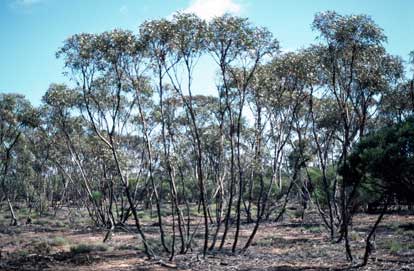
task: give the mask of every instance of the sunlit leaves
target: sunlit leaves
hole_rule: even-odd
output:
[[[207,47],[210,53],[215,57],[216,61],[222,65],[228,65],[244,54],[246,54],[251,60],[259,59],[267,54],[270,55],[277,52],[279,48],[278,41],[274,39],[271,33],[265,28],[252,26],[246,18],[235,17],[227,14],[220,17],[215,18],[208,24],[208,32]]]
[[[76,92],[75,90],[69,89],[66,85],[60,84],[51,84],[46,92],[43,97],[42,100],[44,103],[50,106],[62,109],[69,108],[79,104],[81,98],[80,93]]]
[[[206,22],[202,20],[193,14],[185,14],[179,13],[175,14],[172,20],[172,25],[173,29],[172,48],[177,51],[180,56],[188,60],[190,56],[199,56],[203,53],[206,44],[206,40],[207,26]]]
[[[312,27],[320,32],[320,38],[324,39],[328,44],[336,48],[342,48],[355,46],[361,48],[374,45],[379,45],[386,41],[386,37],[383,33],[383,30],[375,24],[373,20],[368,15],[352,15],[344,16],[332,11],[326,11],[328,12],[317,13],[313,22]]]
[[[29,101],[19,94],[10,94],[0,93],[0,119],[2,127],[1,134],[5,137],[5,132],[27,127],[33,127],[37,125],[38,121],[38,114],[36,110],[32,106]],[[4,128],[8,126],[8,129]]]

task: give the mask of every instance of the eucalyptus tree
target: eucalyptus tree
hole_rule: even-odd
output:
[[[82,132],[82,127],[78,124],[82,124],[82,121],[71,113],[78,101],[78,94],[64,85],[51,84],[42,99],[43,103],[42,114],[43,112],[43,122],[41,127],[43,132],[43,137],[50,140],[56,151],[56,155],[52,155],[50,159],[59,165],[63,166],[66,162],[60,163],[59,160],[65,156],[69,156],[69,159],[75,162],[82,176],[83,184],[88,195],[92,198],[92,191],[90,181],[87,177],[85,170],[82,165],[81,156],[76,145],[84,135]],[[56,156],[59,151],[59,157]]]
[[[198,184],[204,219],[204,237],[203,254],[205,255],[208,248],[209,232],[208,209],[208,201],[206,191],[206,177],[203,171],[203,164],[202,131],[199,123],[197,123],[197,116],[198,112],[194,109],[193,100],[193,73],[198,61],[205,49],[205,43],[206,23],[202,20],[193,14],[183,14],[179,13],[174,15],[172,20],[173,34],[170,44],[172,48],[170,58],[174,64],[172,69],[165,69],[170,81],[171,85],[181,98],[189,117],[190,129],[194,146],[194,151],[196,159],[196,169],[195,173]],[[175,186],[172,186],[173,194],[177,195]],[[182,84],[185,79],[186,87]]]
[[[131,65],[131,55],[138,53],[139,47],[135,41],[135,37],[131,32],[116,30],[96,35],[88,34],[78,34],[67,39],[64,45],[56,55],[64,57],[66,68],[71,72],[72,78],[78,83],[82,96],[81,111],[95,133],[110,152],[115,165],[118,177],[122,185],[140,237],[143,242],[146,255],[151,255],[137,212],[135,203],[133,200],[125,170],[120,159],[121,136],[127,132],[131,115],[136,101],[134,93],[126,82],[125,66]]]
[[[14,151],[17,147],[20,141],[24,136],[25,130],[29,128],[37,125],[37,113],[28,101],[22,95],[14,94],[2,94],[0,96],[0,138],[1,174],[2,200],[6,200],[8,205],[11,217],[11,225],[17,225],[18,221],[13,208],[13,204],[10,200],[10,194],[13,190],[12,186],[13,182],[9,182],[10,165],[15,157]]]
[[[336,161],[334,154],[336,150],[338,133],[341,129],[340,124],[340,114],[335,106],[335,101],[331,98],[318,98],[314,96],[312,91],[310,98],[309,112],[311,123],[311,136],[313,143],[313,147],[316,154],[316,165],[312,168],[318,168],[318,175],[308,173],[310,178],[315,185],[315,193],[314,198],[320,215],[325,225],[329,229],[331,240],[335,238],[336,227],[340,222],[340,218],[338,212],[338,206],[335,200],[337,197],[336,193],[338,177],[335,172],[337,168]],[[326,206],[328,210],[326,212]]]
[[[46,181],[38,176],[39,171],[36,165],[36,160],[31,149],[30,143],[28,142],[27,137],[31,129],[25,129],[24,135],[19,138],[18,144],[16,144],[11,152],[11,159],[7,164],[8,168],[8,172],[6,176],[6,185],[8,192],[7,197],[12,205],[19,204],[22,200],[26,200],[27,208],[36,207],[36,210],[41,214],[46,209],[47,201],[45,198],[47,194],[46,187]],[[10,215],[11,219],[13,219],[13,215]],[[14,225],[13,221],[10,225]],[[29,214],[31,210],[29,209]]]
[[[217,89],[222,112],[220,128],[221,136],[224,140],[225,134],[224,123],[226,111],[228,120],[230,148],[230,180],[228,184],[229,195],[228,196],[227,208],[225,212],[224,225],[224,230],[219,249],[223,248],[228,232],[232,209],[236,183],[235,154],[235,122],[231,107],[231,93],[230,78],[228,78],[230,66],[236,59],[238,55],[241,51],[243,38],[242,34],[242,30],[248,27],[247,19],[243,19],[238,17],[233,17],[229,15],[214,18],[208,25],[207,50],[219,67],[220,80],[220,84]],[[217,226],[211,249],[215,248],[215,242],[220,231],[221,221]]]
[[[276,219],[276,222],[285,211],[289,195],[303,165],[302,158],[299,154],[292,163],[293,172],[288,172],[282,173],[283,164],[288,158],[289,148],[294,148],[293,142],[295,138],[302,145],[302,126],[307,126],[303,116],[308,98],[307,88],[312,82],[312,68],[309,54],[300,51],[297,53],[286,53],[275,57],[268,63],[259,69],[250,91],[253,113],[255,120],[255,132],[256,142],[252,177],[256,176],[260,183],[260,191],[257,197],[257,213],[256,224],[246,244],[245,249],[251,244],[260,223],[264,216],[269,217],[273,210],[274,200],[278,201],[285,197]],[[282,189],[282,174],[287,175],[291,179],[287,188]],[[279,192],[275,195],[271,194],[275,191],[275,184]],[[268,187],[264,186],[267,179]]]
[[[113,190],[109,191],[109,202],[108,213],[102,203],[102,197],[107,191],[101,187],[113,187],[110,185],[100,184],[98,180],[94,181],[94,177],[102,175],[95,169],[106,169],[106,161],[102,163],[96,160],[103,155],[91,154],[95,150],[105,150],[99,140],[94,140],[90,135],[85,121],[79,114],[79,107],[81,103],[81,93],[64,85],[52,84],[43,97],[43,103],[44,123],[41,127],[43,132],[41,135],[45,140],[49,140],[52,147],[51,154],[49,158],[61,173],[66,176],[70,182],[76,186],[80,186],[85,193],[89,202],[92,204],[92,210],[86,205],[87,209],[91,215],[91,219],[98,225],[110,226],[114,224],[114,217],[112,212]],[[73,169],[67,166],[73,164]],[[78,171],[73,171],[74,167]],[[81,180],[80,185],[77,180]]]
[[[40,116],[38,125],[35,129],[31,129],[26,133],[24,149],[17,151],[27,157],[26,159],[18,158],[20,169],[16,170],[16,173],[33,172],[23,177],[19,177],[20,180],[25,180],[28,194],[27,197],[27,205],[29,209],[29,213],[27,219],[27,223],[30,223],[31,219],[30,214],[34,204],[40,216],[45,211],[47,211],[50,205],[54,206],[56,195],[59,195],[59,186],[55,179],[50,177],[49,169],[50,169],[49,157],[51,149],[50,141],[41,136],[39,127],[42,125],[41,110],[39,113]]]
[[[252,222],[252,211],[253,201],[255,198],[254,189],[257,185],[255,182],[256,178],[260,180],[260,190],[257,203],[257,219],[258,221],[261,212],[260,203],[265,189],[264,184],[264,159],[263,150],[264,152],[263,142],[267,142],[264,137],[265,129],[269,121],[269,115],[266,110],[265,106],[267,97],[266,93],[264,80],[268,78],[267,70],[270,65],[263,65],[258,68],[252,80],[252,82],[248,89],[247,98],[249,108],[253,115],[254,119],[254,138],[251,144],[252,148],[253,157],[250,168],[250,177],[248,183],[247,200],[246,198],[244,204],[245,206],[246,218],[248,222]]]
[[[227,115],[229,120],[230,158],[230,188],[223,235],[219,248],[222,248],[226,240],[233,203],[234,191],[238,178],[238,185],[239,191],[236,206],[236,228],[234,241],[231,249],[235,251],[238,240],[240,226],[241,212],[241,208],[244,186],[244,175],[241,163],[241,127],[246,97],[246,93],[258,66],[265,58],[277,52],[278,46],[278,42],[274,40],[270,32],[266,29],[253,26],[246,19],[226,15],[212,19],[208,26],[207,49],[219,67],[220,77],[220,87],[218,88],[220,100]],[[238,176],[236,176],[236,166],[238,169]],[[210,247],[214,248],[214,244]]]
[[[408,117],[413,114],[413,104],[411,100],[411,80],[404,80],[394,88],[384,94],[381,101],[379,113],[379,119],[375,126],[384,126],[404,121]]]
[[[45,161],[41,172],[45,178],[61,183],[57,187],[57,195],[54,207],[55,212],[62,206],[71,202],[78,202],[79,206],[84,205],[89,210],[89,197],[85,196],[86,190],[82,184],[83,179],[75,159],[71,154],[67,138],[64,134],[66,132],[74,143],[79,143],[74,145],[79,146],[82,136],[81,129],[73,124],[78,124],[83,123],[78,119],[68,116],[64,118],[57,117],[49,105],[45,101],[50,89],[43,97],[43,104],[40,108],[40,122],[38,127],[29,137],[30,144],[37,159]],[[101,224],[99,213],[95,211],[96,217],[91,215],[91,219],[98,225]],[[59,123],[59,122],[66,122],[64,132]],[[84,163],[80,163],[81,166],[85,166]],[[79,147],[74,150],[78,151]],[[77,180],[81,180],[80,184]]]
[[[325,94],[331,96],[335,101],[335,105],[340,115],[340,123],[341,129],[339,139],[341,146],[339,162],[346,166],[348,154],[353,143],[364,135],[366,131],[366,125],[369,119],[375,116],[376,108],[380,96],[401,76],[402,68],[400,60],[387,54],[383,46],[386,38],[382,30],[367,15],[359,15],[343,16],[330,11],[323,13],[319,13],[314,17],[313,28],[319,32],[321,41],[320,52],[321,83],[325,88]],[[348,226],[351,215],[349,208],[355,189],[347,189],[346,184],[349,177],[347,172],[343,172],[340,188],[341,236],[345,238],[345,245],[348,258],[353,260],[348,237]]]
[[[251,27],[244,29],[246,37],[243,42],[243,46],[236,60],[236,68],[232,67],[228,70],[230,74],[229,78],[232,82],[233,86],[237,93],[238,99],[237,105],[236,126],[235,124],[237,143],[237,165],[239,173],[239,193],[236,206],[236,212],[237,216],[236,223],[236,230],[232,250],[235,251],[237,245],[240,228],[241,211],[241,207],[243,192],[245,185],[243,167],[241,161],[241,146],[240,142],[241,138],[242,121],[242,117],[246,99],[246,93],[259,64],[263,62],[267,56],[268,58],[278,52],[278,44],[277,40],[273,39],[272,34],[267,29],[256,27]],[[261,127],[259,126],[259,132]]]
[[[145,144],[147,156],[147,164],[149,179],[155,199],[161,243],[165,251],[169,251],[165,239],[164,226],[162,218],[162,183],[161,183],[159,192],[154,175],[155,167],[155,151],[152,142],[151,131],[156,124],[151,122],[150,117],[151,113],[156,113],[152,99],[154,89],[151,84],[151,80],[148,75],[152,75],[151,70],[156,70],[160,77],[160,91],[162,92],[163,85],[162,80],[163,79],[161,63],[155,64],[153,60],[159,59],[160,55],[166,54],[158,46],[156,37],[163,34],[155,26],[155,21],[147,21],[142,24],[139,29],[140,37],[135,37],[134,41],[136,48],[133,52],[129,53],[129,64],[123,67],[128,86],[135,92],[138,119],[137,125],[141,126],[141,130]],[[162,93],[160,99],[162,102]]]
[[[185,245],[183,229],[181,225],[183,221],[180,208],[178,204],[176,185],[176,169],[173,162],[173,156],[171,146],[171,136],[168,136],[168,121],[169,117],[165,109],[166,104],[165,101],[170,91],[166,84],[168,80],[168,71],[175,68],[175,66],[179,60],[172,52],[172,43],[174,36],[174,28],[173,23],[165,19],[144,22],[140,27],[140,38],[147,48],[149,53],[150,63],[155,76],[156,83],[155,83],[159,98],[159,108],[161,127],[161,133],[163,153],[162,160],[168,175],[171,192],[172,202],[175,204],[172,206],[173,218],[177,213],[178,221],[178,228],[180,233],[181,245],[181,253],[185,252]],[[164,233],[160,227],[161,233],[161,242],[165,250],[169,253],[169,249],[165,243]],[[171,258],[175,255],[174,242],[171,248]],[[157,204],[161,206],[160,198]],[[175,226],[172,231],[175,232]],[[186,233],[188,237],[189,232]]]
[[[381,123],[377,124],[381,126],[386,125],[393,124],[396,122],[402,122],[414,113],[414,50],[409,55],[409,59],[408,64],[410,68],[408,71],[408,75],[395,86],[385,93],[382,98],[380,106],[380,119]]]
[[[304,51],[311,57],[312,67],[312,77],[308,88],[309,98],[307,108],[307,117],[310,123],[310,126],[307,132],[308,136],[311,140],[311,147],[314,154],[312,161],[312,165],[307,165],[306,170],[309,181],[314,185],[314,191],[313,196],[319,213],[325,226],[330,233],[331,239],[335,237],[336,226],[340,221],[336,200],[337,182],[338,179],[335,173],[337,163],[335,153],[338,143],[337,137],[341,135],[340,113],[336,105],[336,101],[332,96],[328,95],[324,92],[321,93],[321,79],[319,63],[320,56],[326,53],[317,46],[314,45]]]
[[[205,179],[203,171],[203,156],[200,130],[196,123],[197,113],[193,107],[193,91],[192,87],[193,79],[193,73],[195,66],[203,51],[204,42],[205,22],[194,15],[190,14],[175,14],[171,21],[163,20],[151,21],[144,24],[140,30],[142,38],[149,41],[158,82],[158,90],[160,101],[160,108],[162,123],[161,129],[166,166],[169,177],[172,200],[174,204],[173,209],[177,216],[178,226],[181,238],[181,253],[184,249],[182,225],[181,226],[182,216],[178,203],[175,170],[171,161],[171,138],[168,134],[168,127],[166,127],[166,116],[164,108],[164,82],[168,80],[168,82],[181,99],[188,114],[190,129],[194,146],[195,159],[196,163],[195,168],[195,176],[197,180],[200,194],[200,200],[203,209],[204,223],[204,253],[206,252],[208,241],[209,231],[207,208],[207,203],[205,189]],[[184,79],[185,85],[182,82]],[[173,250],[171,256],[173,256]]]

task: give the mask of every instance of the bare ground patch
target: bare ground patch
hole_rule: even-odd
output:
[[[312,220],[303,221],[293,218],[287,218],[280,223],[263,223],[250,249],[242,253],[230,253],[231,241],[222,252],[212,251],[204,259],[198,248],[184,255],[177,255],[172,263],[168,263],[168,257],[152,260],[147,259],[143,252],[141,243],[131,226],[124,230],[117,230],[109,241],[103,244],[104,230],[85,225],[84,226],[54,223],[56,218],[48,217],[49,223],[11,227],[4,223],[0,225],[0,270],[81,270],[85,271],[114,270],[277,270],[348,270],[350,265],[346,260],[343,245],[330,241],[325,229]],[[404,215],[387,215],[378,230],[376,236],[376,252],[372,255],[369,265],[361,270],[414,270],[414,231],[411,227],[414,222],[414,216]],[[377,216],[361,214],[355,217],[350,234],[355,256],[362,257],[365,234]],[[240,246],[245,242],[253,227],[253,224],[243,224],[241,233]],[[149,222],[144,226],[149,233],[149,238],[157,239],[158,235],[157,226]],[[234,232],[229,232],[230,240]],[[57,217],[63,221],[63,217]]]

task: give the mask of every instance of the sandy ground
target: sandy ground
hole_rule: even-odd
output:
[[[169,262],[166,256],[153,260],[148,260],[143,253],[139,238],[133,232],[117,231],[105,245],[101,243],[106,232],[81,225],[68,225],[57,218],[49,217],[36,224],[11,227],[2,221],[0,225],[0,270],[79,270],[83,271],[116,270],[271,270],[349,270],[350,264],[345,259],[343,244],[337,244],[330,241],[325,229],[319,226],[315,220],[309,219],[303,221],[293,218],[286,218],[280,223],[263,223],[250,249],[243,253],[230,253],[231,241],[222,252],[213,251],[203,258],[198,248],[184,255],[177,255],[173,261]],[[414,270],[414,215],[386,215],[376,234],[375,251],[370,260],[369,265],[361,270]],[[350,235],[355,257],[361,257],[366,233],[376,219],[376,215],[357,215],[354,220]],[[101,248],[88,252],[75,253],[70,249],[81,244],[94,245]],[[253,228],[253,224],[242,224],[240,248]],[[158,238],[157,227],[147,223],[145,231],[154,233],[148,238]],[[230,231],[229,238],[234,235]]]

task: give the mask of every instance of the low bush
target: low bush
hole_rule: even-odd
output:
[[[88,253],[96,251],[108,251],[109,249],[109,247],[107,245],[103,244],[82,244],[84,243],[73,246],[71,246],[70,251],[75,254]]]

